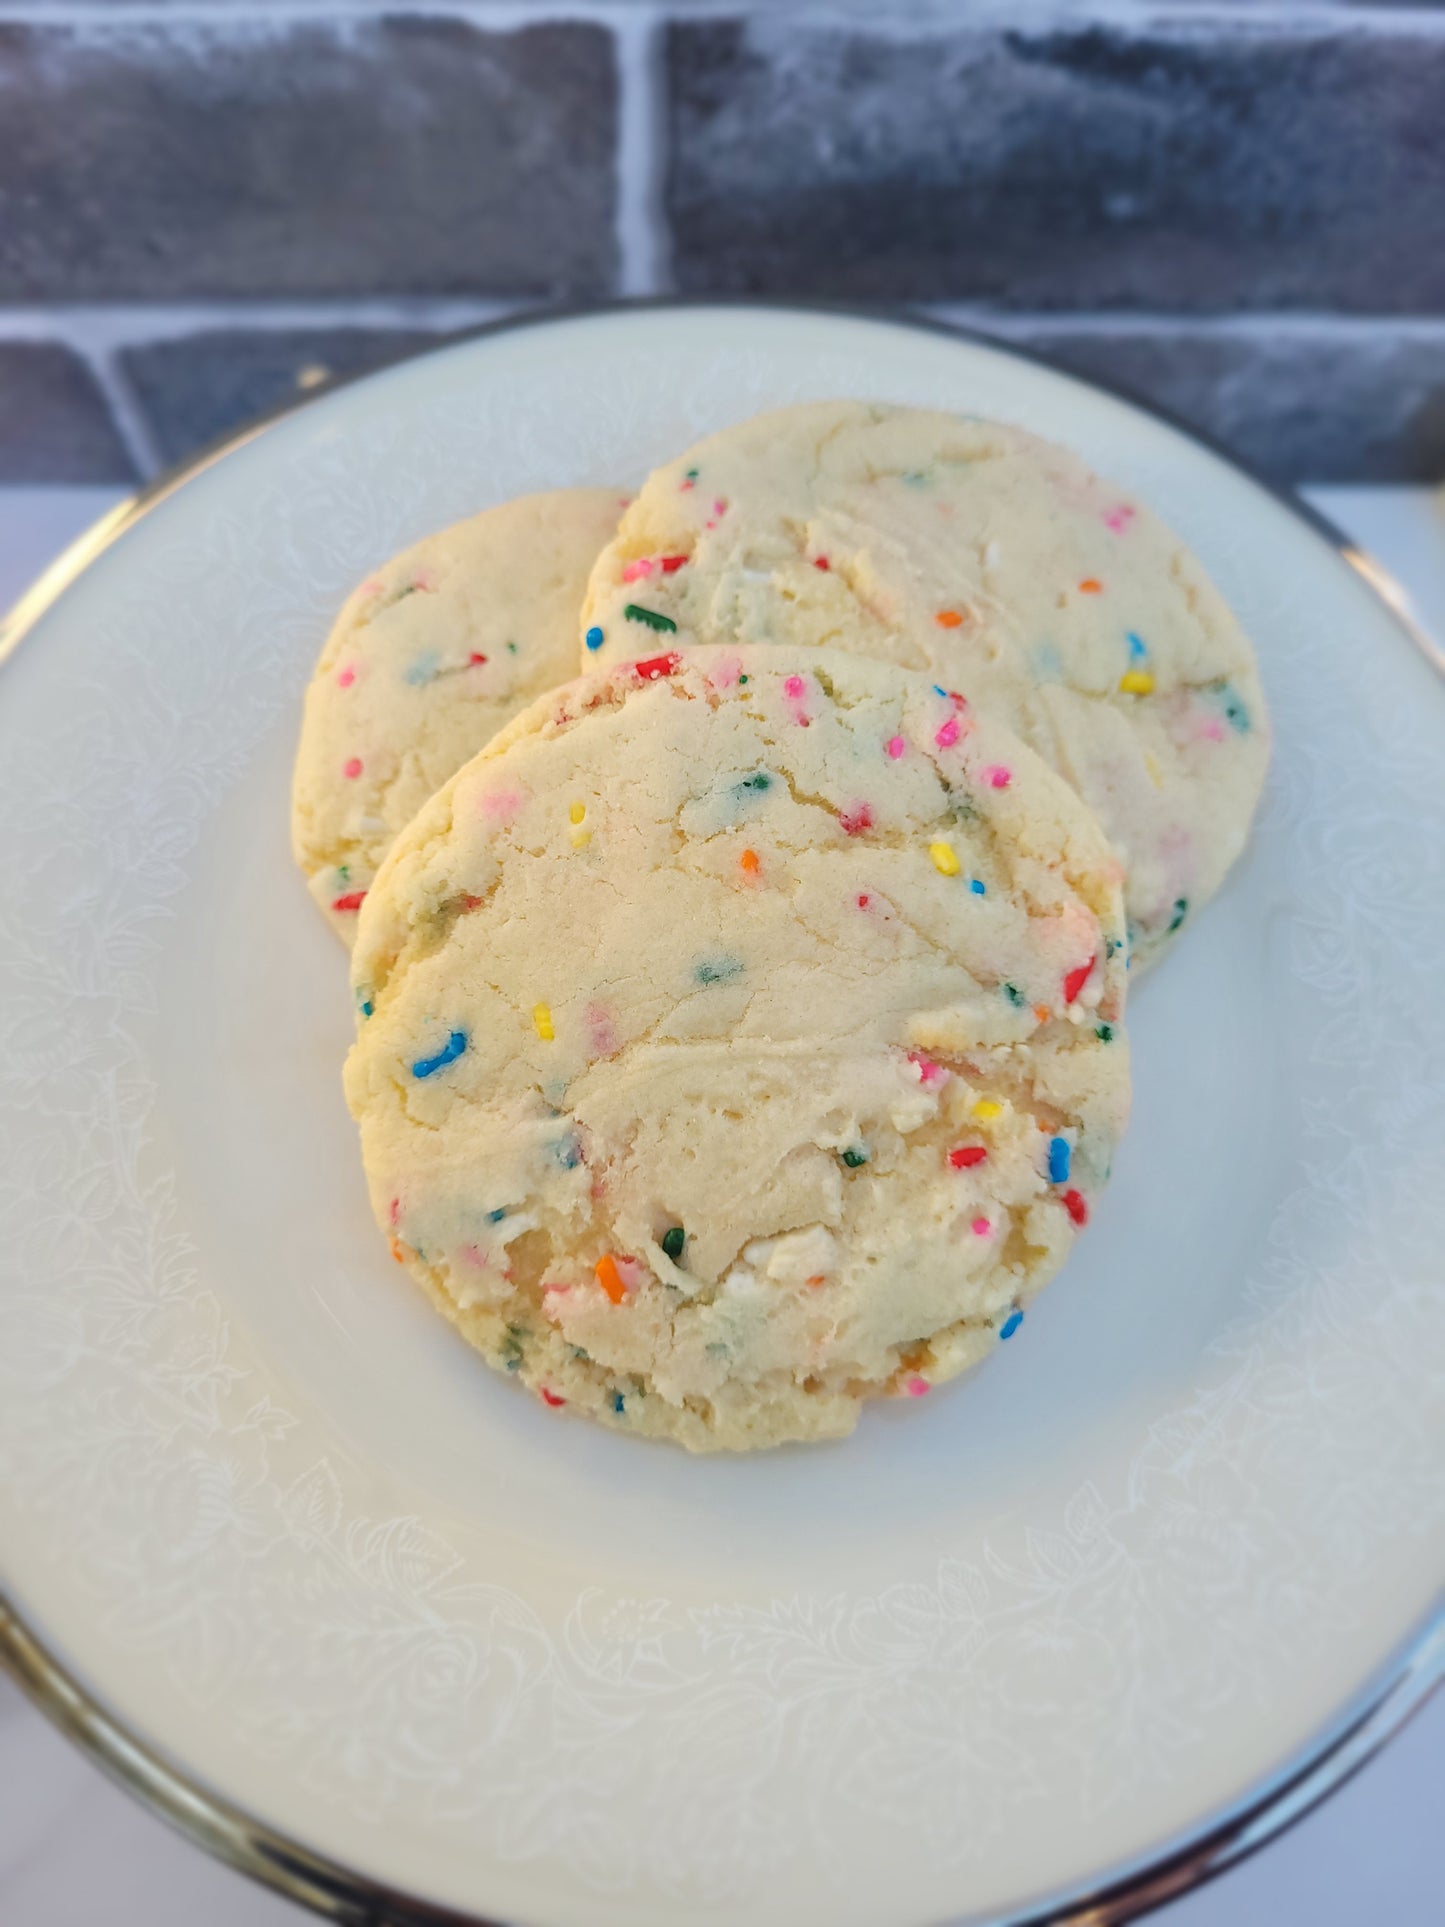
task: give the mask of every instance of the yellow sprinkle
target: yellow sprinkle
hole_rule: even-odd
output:
[[[574,824],[579,824],[584,820],[586,813],[586,805],[580,802],[572,802],[569,813],[570,821]]]
[[[1128,670],[1121,678],[1118,687],[1121,692],[1139,696],[1146,696],[1154,690],[1155,684],[1153,675],[1148,670]]]
[[[586,847],[590,843],[592,832],[587,829],[574,829],[570,833],[570,839],[572,847],[579,850]]]
[[[1145,758],[1146,768],[1151,780],[1156,788],[1163,788],[1162,774],[1157,760],[1151,752],[1145,752]]]
[[[954,876],[960,873],[959,859],[952,847],[944,841],[934,841],[929,846],[929,854],[936,869],[945,876]]]
[[[556,1038],[549,1004],[540,1002],[534,1005],[532,1016],[535,1029],[538,1036],[542,1041],[552,1041]]]
[[[972,1114],[976,1117],[983,1120],[990,1120],[996,1118],[1002,1114],[1003,1106],[995,1100],[984,1098],[977,1101],[972,1108]]]

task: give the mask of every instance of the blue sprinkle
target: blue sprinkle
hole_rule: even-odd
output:
[[[706,986],[733,980],[743,973],[742,961],[732,957],[719,957],[702,961],[694,968],[694,977],[699,984]]]
[[[944,688],[938,685],[933,685],[932,687],[935,694],[946,699],[947,699],[948,693]]]
[[[419,1079],[424,1079],[447,1067],[463,1054],[467,1047],[468,1039],[465,1031],[457,1030],[451,1032],[445,1045],[435,1055],[415,1061],[412,1067],[412,1074]]]
[[[500,1222],[506,1217],[507,1213],[506,1208],[499,1208],[488,1212],[488,1221],[494,1224]]]
[[[623,1395],[619,1392],[614,1394],[612,1402],[612,1408],[614,1412],[620,1415],[625,1412],[625,1403]]]
[[[574,1132],[551,1142],[546,1147],[549,1154],[560,1167],[567,1170],[575,1169],[582,1161],[582,1150],[580,1140]]]
[[[1012,1337],[1022,1323],[1024,1315],[1020,1309],[1013,1309],[1000,1329],[999,1336],[1001,1340],[1006,1340]]]
[[[981,896],[986,895],[986,885],[980,880],[975,878],[970,881],[970,890],[975,894]]]
[[[360,1010],[363,1017],[369,1019],[373,1013],[374,1006],[370,999],[361,1001]]]
[[[1048,1175],[1051,1182],[1058,1184],[1066,1183],[1069,1179],[1071,1162],[1071,1147],[1066,1139],[1055,1136],[1050,1141],[1048,1155]]]
[[[599,626],[592,626],[586,631],[585,638],[586,647],[592,652],[600,649],[604,641],[604,632]]]
[[[1140,637],[1134,632],[1127,632],[1127,638],[1131,660],[1136,662],[1145,659],[1148,653],[1146,646]]]
[[[1063,664],[1057,647],[1051,641],[1045,641],[1038,644],[1033,651],[1033,663],[1037,679],[1044,682],[1057,682],[1063,679]]]
[[[434,679],[440,667],[440,660],[437,650],[427,650],[413,660],[404,673],[404,681],[413,686],[422,686]]]

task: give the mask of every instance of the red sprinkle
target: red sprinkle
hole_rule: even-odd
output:
[[[389,1207],[388,1220],[390,1227],[395,1228],[399,1219],[400,1202],[399,1197],[393,1197]]]
[[[487,655],[480,652],[471,652],[469,659],[469,665],[484,665],[488,660]]]
[[[355,912],[359,909],[366,895],[366,890],[358,890],[340,896],[333,901],[331,907],[334,912]]]
[[[677,671],[682,659],[677,652],[673,651],[648,659],[635,662],[632,667],[641,680],[650,681],[669,676]]]
[[[1088,978],[1093,967],[1093,958],[1065,975],[1063,985],[1064,1000],[1066,1005],[1072,1004],[1079,994]]]
[[[1087,1202],[1077,1189],[1071,1189],[1062,1194],[1062,1202],[1074,1224],[1081,1228],[1087,1224],[1089,1215]]]
[[[959,1146],[948,1152],[948,1162],[953,1169],[971,1168],[980,1164],[986,1160],[988,1151],[982,1146]]]
[[[826,556],[814,557],[814,567],[819,570],[826,572],[830,569],[830,562]]]
[[[858,895],[856,900],[857,906],[861,909],[868,909],[871,900],[870,897],[866,892]]]
[[[874,819],[871,806],[864,802],[840,813],[839,822],[847,835],[855,836],[873,827]]]
[[[659,558],[662,574],[672,574],[685,565],[689,558],[685,555],[670,555]]]
[[[545,1387],[540,1387],[540,1396],[547,1405],[553,1407],[560,1407],[565,1405],[566,1401],[563,1397],[557,1395]]]
[[[357,778],[362,774],[363,764],[360,758],[352,757],[343,764],[343,775],[347,778],[353,780]]]

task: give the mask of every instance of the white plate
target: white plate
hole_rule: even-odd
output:
[[[8,1637],[56,1697],[71,1679],[107,1715],[76,1713],[142,1779],[214,1836],[233,1807],[332,1864],[341,1894],[380,1884],[435,1905],[538,1923],[905,1923],[1018,1914],[1127,1880],[1259,1802],[1278,1820],[1286,1778],[1382,1702],[1394,1717],[1437,1658],[1422,1643],[1441,1578],[1445,1495],[1443,691],[1379,600],[1301,516],[1180,432],[1073,379],[943,332],[795,310],[628,311],[498,330],[325,395],[196,473],[112,539],[38,617],[0,682],[0,1531],[16,1613]],[[351,1026],[343,958],[289,863],[286,789],[300,694],[332,611],[367,566],[436,525],[531,488],[631,481],[703,432],[766,406],[844,393],[998,414],[1067,443],[1156,506],[1198,550],[1258,641],[1279,744],[1259,833],[1237,876],[1135,1000],[1136,1118],[1088,1238],[1015,1345],[925,1406],[870,1411],[849,1443],[736,1462],[701,1461],[552,1415],[481,1365],[396,1271],[371,1223],[338,1073]]]

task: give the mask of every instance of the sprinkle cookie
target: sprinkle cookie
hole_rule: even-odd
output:
[[[1217,889],[1244,845],[1268,758],[1268,725],[1251,645],[1190,552],[1162,523],[1066,451],[997,422],[851,402],[806,405],[758,417],[713,436],[651,476],[594,568],[583,617],[584,661],[630,658],[651,642],[827,644],[921,668],[946,687],[961,681],[978,707],[1009,725],[1075,786],[1097,815],[1127,868],[1126,900],[1135,962],[1149,961]]]
[[[1018,1333],[1027,1307],[1087,1224],[1127,1114],[1122,873],[1092,817],[1039,758],[965,698],[895,666],[831,650],[655,650],[540,699],[475,757],[398,838],[362,910],[352,968],[359,1032],[345,1071],[375,1211],[397,1257],[487,1360],[552,1405],[698,1450],[751,1448],[847,1433],[868,1396],[919,1397]]]
[[[391,839],[441,783],[529,701],[575,674],[576,616],[590,565],[614,529],[624,500],[613,490],[578,489],[530,496],[493,508],[416,544],[364,581],[348,599],[322,651],[307,695],[293,788],[293,849],[317,902],[346,943],[352,942],[358,909]]]

